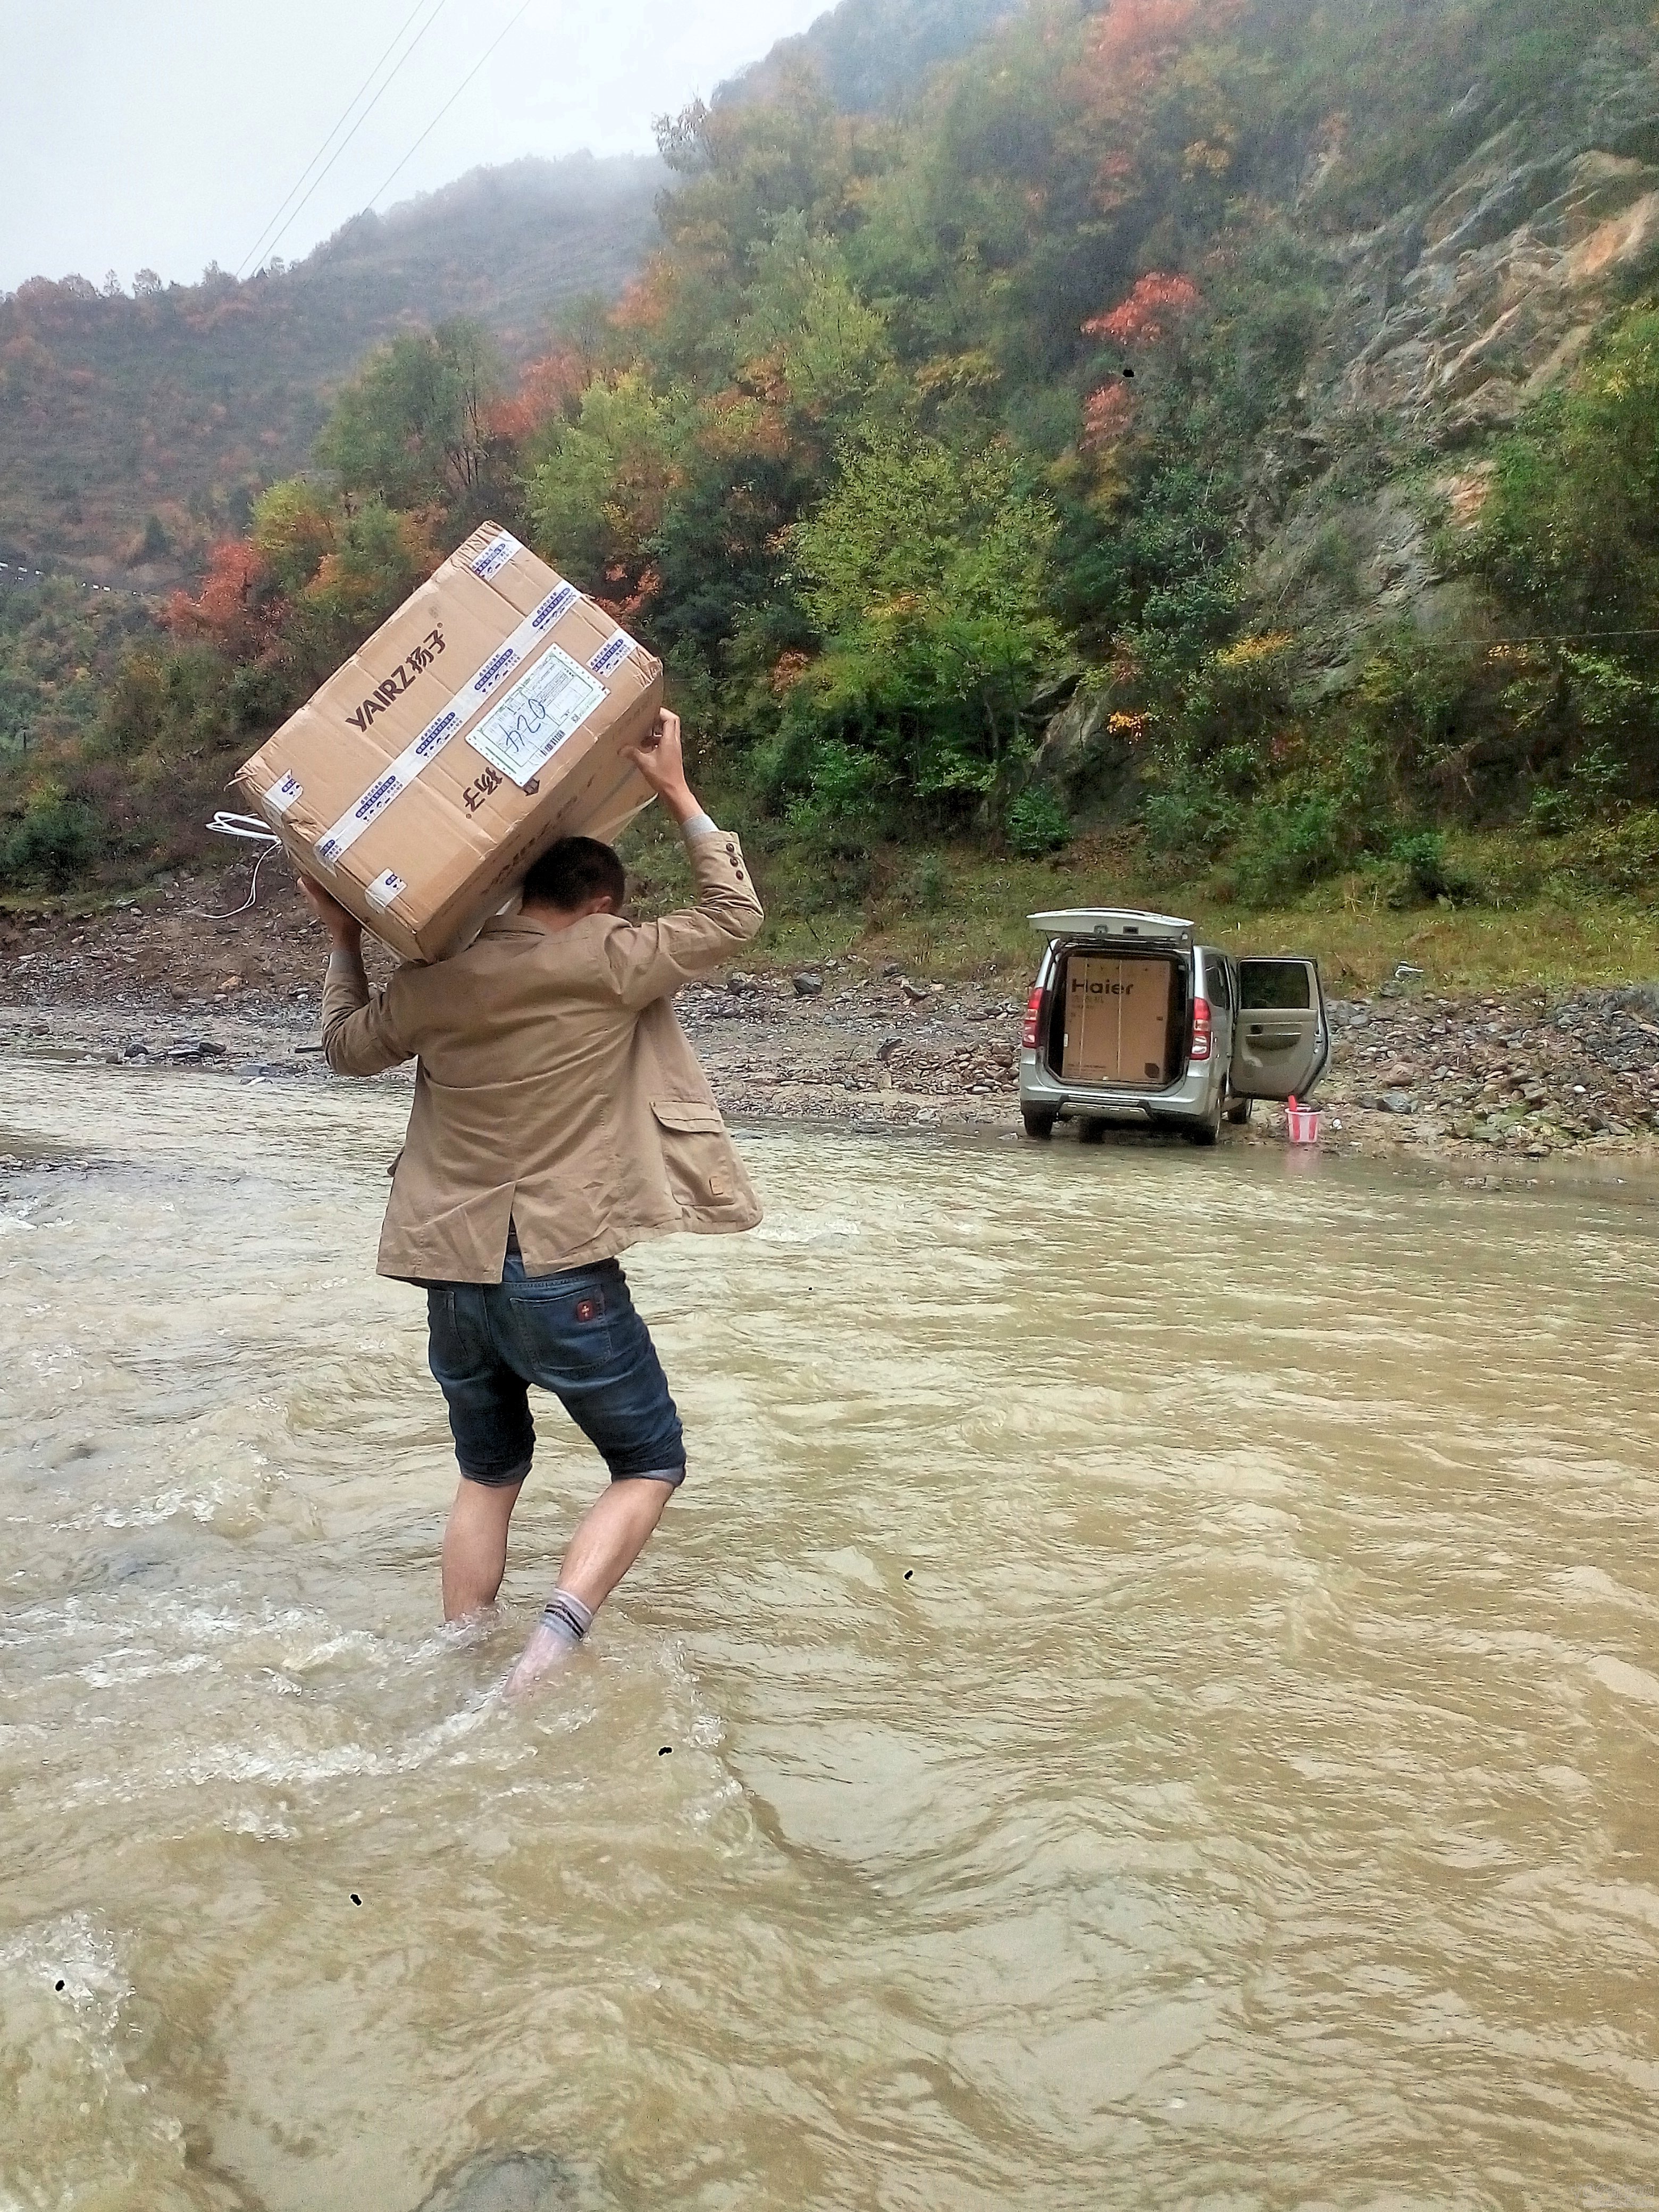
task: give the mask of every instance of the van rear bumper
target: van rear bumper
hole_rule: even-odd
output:
[[[1019,1057],[1019,1098],[1022,1108],[1055,1115],[1057,1118],[1120,1116],[1128,1118],[1204,1119],[1210,1108],[1214,1072],[1211,1063],[1188,1064],[1182,1078],[1174,1085],[1154,1091],[1126,1086],[1088,1086],[1063,1083],[1054,1076],[1037,1051],[1025,1049]]]

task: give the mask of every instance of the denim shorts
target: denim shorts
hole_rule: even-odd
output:
[[[532,1382],[553,1394],[605,1460],[613,1480],[647,1476],[678,1485],[685,1474],[682,1426],[649,1332],[633,1306],[623,1270],[615,1260],[544,1276],[526,1277],[519,1253],[509,1249],[500,1285],[428,1283],[429,1366],[447,1400],[460,1472],[467,1480],[499,1487],[520,1482],[530,1471],[536,1437],[526,1389]]]

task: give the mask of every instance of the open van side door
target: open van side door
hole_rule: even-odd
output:
[[[1307,1096],[1324,1070],[1331,1051],[1328,1025],[1316,962],[1305,958],[1251,957],[1237,960],[1239,986],[1229,1080],[1233,1095],[1273,1099]]]

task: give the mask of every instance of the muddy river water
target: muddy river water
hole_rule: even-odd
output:
[[[436,1546],[453,1474],[416,1293],[373,1278],[372,1245],[406,1091],[0,1062],[0,1149],[25,1159],[0,1198],[0,2208],[412,2212],[460,2168],[464,2202],[650,2212],[993,2212],[993,2208],[1659,2206],[1659,1477],[1653,1349],[1659,1208],[1632,1192],[1471,1192],[1291,1155],[750,1133],[742,1141],[769,1216],[755,1236],[642,1247],[628,1264],[688,1419],[692,1480],[572,1669],[524,1710],[494,1699],[596,1468],[551,1407],[497,1627],[458,1642],[436,1629]]]

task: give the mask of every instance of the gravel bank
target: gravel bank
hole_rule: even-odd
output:
[[[1413,1152],[1486,1168],[1569,1155],[1659,1157],[1659,986],[1452,1000],[1413,976],[1365,1000],[1333,1002],[1334,1060],[1318,1093],[1327,1149],[1377,1155]],[[155,895],[99,912],[13,915],[0,921],[0,1045],[128,1062],[200,1066],[260,1080],[330,1080],[314,1048],[324,949],[290,880],[277,883],[243,916],[216,880],[181,878]],[[735,975],[682,994],[679,1008],[727,1112],[740,1119],[773,1115],[852,1126],[1018,1132],[1015,1070],[1024,985],[929,982],[847,958],[799,975]],[[1281,1143],[1283,1114],[1261,1106],[1245,1127],[1223,1131],[1225,1143]]]

